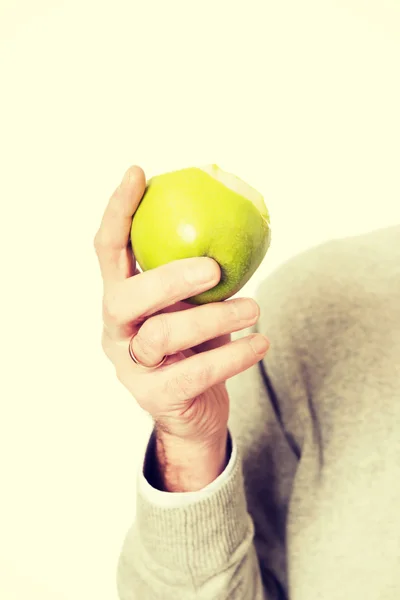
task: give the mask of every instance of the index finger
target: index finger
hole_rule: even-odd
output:
[[[94,244],[104,282],[124,280],[134,274],[135,266],[135,261],[129,245],[132,218],[143,196],[146,186],[146,179],[143,170],[136,165],[127,170],[119,186],[111,197],[105,210],[99,229],[96,234]]]

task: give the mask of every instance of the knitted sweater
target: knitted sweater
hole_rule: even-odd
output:
[[[232,451],[228,469],[206,489],[190,494],[169,494],[154,489],[149,482],[154,456],[153,435],[150,439],[138,481],[136,519],[124,542],[118,566],[118,589],[121,600],[395,600],[400,599],[400,226],[344,239],[329,241],[288,261],[263,281],[256,295],[262,314],[255,328],[235,334],[234,338],[257,330],[268,335],[272,346],[263,361],[227,382],[231,403],[229,427]]]

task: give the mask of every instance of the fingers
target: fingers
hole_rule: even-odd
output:
[[[225,346],[190,357],[152,372],[151,381],[147,379],[146,393],[151,397],[163,398],[165,405],[176,405],[182,402],[195,398],[213,386],[226,380],[246,370],[261,360],[270,346],[267,338],[260,334],[253,334],[244,338],[231,342]]]
[[[172,355],[176,353],[199,345],[207,341],[248,327],[256,322],[260,312],[258,304],[250,298],[240,298],[193,308],[189,310],[180,312],[159,314],[145,321],[132,341],[132,348],[135,355],[142,364],[150,367],[158,364],[164,355]]]
[[[132,219],[146,188],[145,174],[141,168],[133,166],[125,174],[123,180],[110,199],[103,216],[100,227],[95,237],[94,243],[99,262],[102,275],[105,282],[114,281],[120,281],[134,274],[134,261],[129,243]]]
[[[123,339],[130,324],[141,320],[146,316],[153,314],[175,303],[212,288],[218,283],[221,273],[219,266],[213,259],[206,257],[197,257],[177,260],[127,279],[121,283],[104,297],[104,309],[103,313],[104,323],[113,339]]]

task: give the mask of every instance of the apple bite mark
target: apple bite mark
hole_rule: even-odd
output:
[[[270,217],[262,195],[250,185],[235,175],[226,172],[219,168],[215,163],[211,165],[206,165],[200,169],[204,171],[231,190],[246,198],[253,203],[260,213],[267,221],[269,225]]]

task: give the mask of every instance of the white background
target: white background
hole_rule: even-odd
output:
[[[102,287],[92,241],[108,198],[130,164],[141,164],[148,176],[171,169],[214,162],[248,181],[264,194],[272,217],[273,245],[261,268],[240,295],[251,294],[262,277],[291,255],[330,237],[343,237],[400,222],[400,3],[396,0],[245,0],[141,0],[97,2],[86,0],[2,0],[0,11],[0,149],[1,339],[0,416],[0,597],[5,600],[39,599],[44,600],[116,600],[115,567],[122,539],[135,514],[135,477],[150,425],[118,381],[100,348]]]

